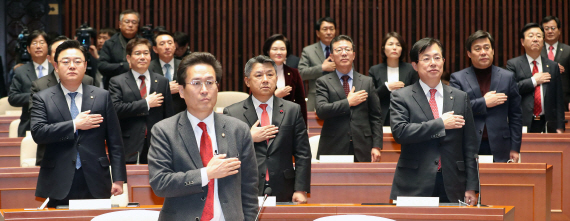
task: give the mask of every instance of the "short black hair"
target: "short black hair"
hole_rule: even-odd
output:
[[[541,26],[541,28],[543,24],[549,22],[553,20],[556,22],[557,26],[557,28],[560,28],[561,26],[561,21],[557,17],[549,15],[550,16],[547,16],[542,19]]]
[[[315,30],[320,30],[322,22],[327,22],[332,23],[335,27],[336,30],[336,25],[337,27],[335,20],[333,18],[326,16],[328,17],[324,17],[317,20],[315,24]]]
[[[98,35],[103,34],[108,34],[109,36],[110,37],[111,37],[117,33],[117,30],[112,28],[102,28],[101,30],[100,28]]]
[[[57,64],[58,61],[58,57],[61,52],[68,49],[77,49],[81,51],[85,60],[87,51],[77,40],[66,40],[56,48],[56,51],[54,56],[54,60]]]
[[[352,45],[353,53],[355,50],[356,46],[352,39],[347,35],[338,35],[332,39],[329,47],[332,49],[333,49],[333,44],[339,41],[344,40],[349,41]]]
[[[28,47],[31,47],[33,40],[40,36],[42,36],[46,42],[46,44],[49,44],[49,39],[46,32],[42,30],[33,30],[28,37],[27,42]]]
[[[544,36],[544,29],[539,24],[535,23],[528,23],[524,25],[524,26],[519,33],[519,37],[520,39],[524,39],[525,38],[524,33],[528,30],[532,28],[539,28],[542,32]]]
[[[388,32],[385,36],[382,42],[381,49],[381,54],[382,60],[385,64],[387,61],[387,56],[385,53],[385,46],[388,40],[393,37],[397,39],[401,46],[402,50],[401,54],[399,58],[399,61],[402,62],[406,55],[407,48],[406,43],[405,43],[403,38],[399,33],[395,32]]]
[[[287,56],[288,55],[292,54],[292,47],[289,41],[284,35],[280,34],[275,34],[271,36],[264,42],[263,49],[263,53],[265,56],[269,56],[269,52],[273,43],[276,41],[280,40],[284,42],[286,47],[287,52]]]
[[[48,55],[51,55],[52,49],[52,45],[56,42],[68,40],[70,39],[67,36],[61,35],[59,36],[58,36],[53,39],[52,40],[48,47]]]
[[[444,57],[443,54],[444,49],[440,41],[437,39],[431,37],[427,37],[417,41],[413,46],[410,51],[410,56],[411,62],[413,62],[418,63],[419,59],[419,54],[423,53],[427,48],[435,44],[437,44],[440,48],[442,52],[442,57]]]
[[[167,35],[173,38],[174,41],[174,37],[173,34],[165,30],[161,30],[157,32],[156,32],[154,36],[153,37],[153,43],[152,41],[153,46],[157,46],[157,42],[156,41],[157,37],[159,37],[161,35]]]
[[[486,31],[480,30],[479,30],[475,32],[468,37],[465,44],[465,47],[467,51],[471,52],[471,48],[474,41],[481,39],[485,39],[485,38],[489,39],[489,40],[491,44],[491,48],[494,49],[494,39],[490,33]]]
[[[190,40],[190,38],[187,34],[183,32],[177,31],[178,32],[174,32],[173,36],[174,40],[178,45],[180,47],[181,47],[188,44]]]
[[[186,87],[187,69],[195,65],[200,64],[211,65],[214,70],[216,75],[216,79],[218,82],[221,80],[222,72],[222,67],[220,63],[215,56],[210,53],[206,52],[193,52],[183,58],[179,65],[177,72],[177,77],[178,81],[184,88]]]

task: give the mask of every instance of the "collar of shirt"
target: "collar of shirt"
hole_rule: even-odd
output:
[[[282,65],[278,65],[276,69],[277,77],[277,88],[282,88],[286,86],[284,71],[283,64]]]
[[[160,63],[161,68],[163,69],[165,64],[167,63],[170,64],[170,68],[172,68],[173,70],[174,66],[174,58],[172,58],[169,62],[165,62],[160,59],[158,59]]]
[[[135,80],[139,80],[139,76],[142,75],[146,76],[145,77],[145,81],[149,81],[150,79],[150,75],[148,69],[142,74],[141,74],[137,72],[133,69],[130,70],[132,70],[133,78],[134,76]]]
[[[347,75],[349,76],[349,81],[353,79],[353,70],[352,68],[348,74],[344,74],[340,72],[337,70],[335,70],[337,75],[341,82],[342,82],[342,76]]]
[[[431,88],[420,79],[419,82],[421,87],[424,92],[424,93],[428,98],[428,100],[431,96],[430,92],[429,92]],[[437,90],[436,94],[441,95],[439,96],[443,97],[443,87],[441,81],[436,86],[436,87],[432,89],[436,89]]]
[[[262,109],[258,106],[261,104],[268,104],[268,108],[267,111],[272,110],[273,102],[273,96],[271,96],[271,97],[267,102],[263,103],[257,99],[252,94],[252,100],[253,104],[256,109],[259,108],[260,110]]]
[[[549,43],[544,42],[544,44],[548,55],[549,50],[550,52],[549,47],[552,45],[547,44]],[[559,41],[555,42],[552,46],[553,46],[553,51],[555,52],[557,48],[558,42]]]
[[[48,72],[49,70],[48,59],[45,59],[43,63],[42,64],[38,64],[38,63],[31,61],[33,62],[34,70],[37,70],[40,65],[43,67],[43,71]]]
[[[326,45],[321,41],[318,42],[321,44],[321,45],[323,52],[324,55],[326,55],[326,50],[325,50],[328,45]],[[332,53],[332,48],[329,47],[329,51],[331,55]]]
[[[203,122],[206,124],[208,132],[208,134],[211,134],[211,132],[215,132],[214,117],[214,112],[213,112],[207,117],[203,120],[200,120],[194,116],[189,112],[187,114],[190,122],[194,131],[202,131],[200,127],[199,128],[198,123]],[[196,139],[199,139],[199,137],[196,137]],[[216,139],[214,138],[216,137],[212,138],[210,139]]]
[[[530,65],[534,65],[532,63],[532,61],[536,61],[537,62],[537,66],[539,66],[540,67],[542,63],[541,60],[541,56],[538,56],[537,59],[534,59],[527,54],[525,54]]]
[[[77,94],[76,97],[81,95],[83,94],[82,85],[83,84],[80,84],[76,91],[73,92],[78,92],[78,96]],[[64,95],[68,95],[66,94],[71,93],[71,91],[66,88],[61,84],[60,85],[63,91]]]

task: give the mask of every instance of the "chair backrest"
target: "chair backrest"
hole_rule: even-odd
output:
[[[9,128],[9,136],[10,138],[14,138],[18,137],[18,127],[21,120],[20,119],[16,119],[11,122]]]
[[[37,148],[37,144],[34,141],[31,135],[31,131],[26,131],[26,137],[24,137],[21,143],[20,152],[20,166],[23,167],[31,167],[35,166]]]
[[[5,115],[6,113],[6,111],[16,111],[21,110],[21,108],[15,107],[10,105],[8,101],[8,97],[2,97],[4,98],[0,98],[0,115]]]
[[[318,147],[320,136],[321,135],[317,135],[309,138],[309,142],[311,150],[312,157],[312,161],[315,161],[316,159]]]
[[[146,210],[141,210],[137,209],[135,210],[122,210],[124,211],[111,212],[99,215],[93,218],[91,221],[122,221],[126,220],[149,221],[157,221],[160,213],[160,211]]]
[[[344,221],[349,220],[368,221],[396,221],[392,219],[366,215],[334,215],[332,216],[323,217],[313,220],[316,221]]]
[[[250,95],[244,92],[232,91],[222,91],[224,92],[219,92],[217,98],[217,102],[214,108],[214,111],[220,113],[223,111],[223,108],[246,99],[246,98],[250,97],[248,96]]]

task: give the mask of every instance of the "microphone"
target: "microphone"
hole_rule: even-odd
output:
[[[478,154],[475,154],[474,156],[477,163],[477,172],[479,183],[479,192],[477,206],[480,207],[481,205],[481,183],[480,178],[479,163],[478,156],[479,158]]]
[[[261,205],[261,207],[260,207],[257,215],[255,221],[257,221],[261,212],[263,208],[263,206],[267,198],[267,197],[271,195],[272,191],[271,186],[270,188],[268,184],[266,184],[265,187],[266,187],[264,191],[264,199]]]

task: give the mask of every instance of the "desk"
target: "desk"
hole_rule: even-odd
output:
[[[9,128],[10,124],[12,121],[20,118],[20,116],[7,116],[3,115],[5,116],[0,116],[0,137],[8,137],[9,133]]]
[[[260,221],[292,220],[299,221],[311,221],[317,218],[334,215],[359,214],[377,216],[393,219],[398,221],[419,220],[483,220],[514,221],[515,208],[511,206],[498,206],[477,208],[477,207],[411,207],[379,206],[368,206],[349,204],[343,204],[327,205],[313,204],[315,205],[265,207],[260,216]],[[122,208],[91,210],[59,210],[53,209],[37,211],[26,211],[19,209],[0,210],[2,214],[1,220],[9,221],[14,220],[30,219],[46,221],[53,220],[71,220],[78,221],[83,220],[87,221],[98,215],[121,210],[137,210],[141,209],[152,210],[160,210],[161,206],[157,205],[155,206],[142,206],[139,208]]]

